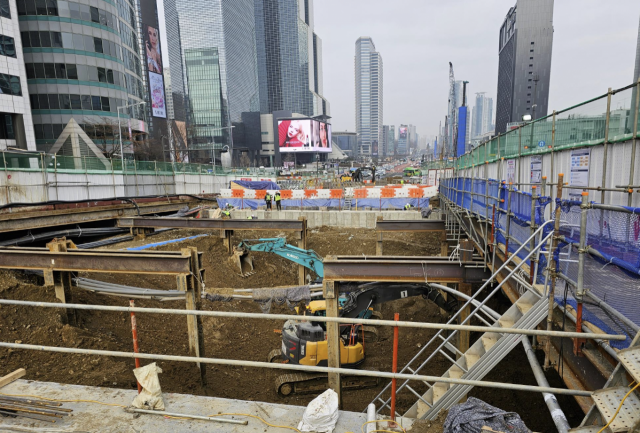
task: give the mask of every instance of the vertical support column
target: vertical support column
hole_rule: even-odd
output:
[[[232,239],[233,231],[231,230],[226,230],[222,229],[224,230],[220,230],[220,235],[219,235],[223,240],[224,245],[227,249],[227,250],[230,255],[233,251]]]
[[[631,161],[629,177],[628,190],[628,195],[627,206],[632,207],[632,198],[634,181],[636,152],[638,131],[638,126],[640,114],[640,78],[636,86],[635,111],[633,129],[632,151],[631,156]]]
[[[339,323],[335,322],[327,322],[328,361],[328,368],[340,368],[340,340]],[[338,311],[339,285],[337,282],[324,280],[324,297],[326,301],[326,313],[327,317],[338,317]],[[330,372],[328,376],[328,382],[329,388],[333,389],[338,394],[339,408],[342,408],[341,380],[339,372]]]
[[[556,273],[559,264],[555,258],[555,252],[558,242],[558,238],[560,234],[560,225],[561,207],[556,204],[554,227],[554,234],[551,240],[551,248],[550,250],[552,259],[548,270],[550,279],[549,300],[547,323],[547,330],[551,331],[553,327],[553,312],[555,301],[555,288],[557,275]],[[551,338],[546,337],[546,345],[544,367],[546,369],[550,368],[550,361],[549,356],[550,352]],[[558,176],[557,193],[557,198],[561,199],[563,187],[564,176],[561,172]]]
[[[377,230],[376,254],[376,256],[382,256],[383,254],[383,232]],[[383,216],[378,216],[376,220],[379,221],[383,221]]]
[[[192,310],[196,311],[201,309],[201,292],[204,275],[201,269],[200,262],[200,258],[195,247],[189,247],[181,250],[183,256],[190,256],[190,274],[181,275],[177,277],[177,289],[185,292],[186,304],[186,310]],[[202,317],[195,315],[187,315],[187,325],[190,356],[199,358],[204,356],[204,339],[202,329]],[[206,364],[202,363],[197,363],[200,373],[201,385],[206,386]]]
[[[551,169],[550,178],[552,181],[555,177],[555,148],[556,126],[556,112],[554,109],[552,120],[552,127],[551,150]],[[550,189],[551,200],[552,204],[554,201],[553,192],[553,188]]]
[[[307,248],[307,221],[306,217],[299,217],[298,220],[303,222],[303,226],[302,230],[299,235],[298,248],[306,250]],[[298,265],[298,285],[306,285],[306,268],[302,265]]]
[[[579,253],[578,266],[577,287],[576,300],[577,304],[576,319],[576,332],[582,332],[583,300],[585,294],[584,283],[584,272],[585,258],[588,248],[586,244],[587,230],[587,224],[588,210],[590,206],[588,202],[588,192],[582,192],[581,214],[580,227],[580,237],[578,255]],[[583,356],[582,349],[586,341],[585,339],[577,338],[574,341],[574,355]]]
[[[613,89],[609,88],[607,98],[607,107],[605,123],[604,149],[603,156],[603,169],[602,180],[601,185],[603,189],[607,187],[606,179],[607,175],[608,145],[609,139],[609,131],[611,108],[612,90]],[[601,193],[601,203],[605,203],[605,196],[606,192],[603,190]]]
[[[72,303],[71,285],[71,273],[62,271],[50,271],[45,273],[45,285],[54,285],[56,298],[63,304]],[[61,239],[55,239],[46,245],[50,252],[67,252],[68,248],[76,248],[73,243],[63,238]],[[77,320],[76,311],[73,309],[65,309],[61,314],[62,323],[73,326],[77,326]]]
[[[535,238],[533,235],[537,229],[536,218],[536,204],[538,196],[537,195],[537,187],[534,185],[532,185],[531,210],[530,232],[531,236],[530,245],[530,252],[534,250],[535,246]],[[530,260],[530,282],[533,286],[534,282],[534,272],[537,262],[537,255],[533,255]]]
[[[472,241],[466,240],[461,242],[460,248],[461,248],[460,256],[463,263],[468,262],[473,260],[473,253],[474,247]],[[470,331],[459,331],[458,336],[458,349],[463,353],[469,349],[470,345]],[[459,318],[459,324],[463,324],[465,320],[469,317],[471,310],[470,305],[468,305],[461,310]],[[458,286],[458,290],[465,295],[471,296],[471,284],[467,283],[460,283]],[[459,298],[464,304],[467,299]]]
[[[507,202],[506,213],[506,225],[505,230],[506,228],[505,241],[505,258],[509,258],[509,251],[510,229],[510,220],[512,215],[511,210],[511,204],[512,198],[513,186],[512,182],[509,182]]]

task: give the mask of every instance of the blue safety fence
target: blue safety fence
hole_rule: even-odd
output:
[[[632,322],[640,326],[640,311],[637,307],[637,299],[640,292],[640,208],[617,207],[610,209],[581,209],[579,200],[556,200],[556,207],[560,207],[560,230],[561,238],[553,255],[558,264],[558,271],[574,282],[578,279],[578,252],[581,212],[587,212],[587,245],[591,250],[585,255],[584,278],[584,288],[622,314]],[[547,221],[546,208],[550,201],[549,197],[537,197],[533,210],[531,194],[513,189],[511,193],[511,205],[509,209],[509,191],[505,183],[490,179],[488,191],[492,201],[486,206],[484,197],[476,196],[472,199],[472,193],[484,195],[487,188],[486,180],[472,180],[464,178],[441,179],[440,194],[459,206],[494,223],[497,243],[506,248],[507,215],[509,215],[509,238],[508,251],[513,254],[531,235],[532,210],[535,225],[539,226]],[[583,313],[585,320],[609,333],[621,333],[627,335],[627,341],[611,342],[612,346],[619,349],[627,347],[636,333],[629,325],[600,306],[590,296],[584,296]],[[575,309],[576,303],[574,294],[577,288],[572,284],[565,284],[564,280],[558,279],[555,300],[562,307],[568,306]],[[539,258],[537,283],[545,283],[548,251],[543,245]],[[530,250],[528,242],[518,256],[524,259]],[[554,229],[550,223],[543,233],[542,239]],[[494,217],[492,208],[495,203],[497,209]]]

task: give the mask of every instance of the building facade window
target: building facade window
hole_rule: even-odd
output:
[[[18,16],[36,15],[47,16],[56,16],[81,20],[88,21],[105,26],[118,31],[118,21],[115,15],[105,10],[87,5],[74,2],[59,0],[17,0]]]
[[[16,58],[15,42],[13,38],[8,36],[0,35],[0,55]]]
[[[81,110],[111,112],[116,113],[118,106],[124,106],[127,101],[117,98],[112,98],[103,96],[95,95],[61,94],[30,94],[30,101],[33,110]]]
[[[22,96],[21,85],[19,77],[7,74],[0,74],[0,94],[7,94],[15,96]]]
[[[25,63],[27,79],[62,79],[90,81],[112,84],[122,87],[126,87],[125,73],[106,68],[86,65],[82,65],[59,63]]]
[[[11,18],[10,7],[9,0],[0,0],[0,16],[6,18]]]

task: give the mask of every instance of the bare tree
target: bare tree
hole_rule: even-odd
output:
[[[250,158],[249,157],[247,153],[245,152],[244,154],[243,152],[240,158],[240,163],[241,167],[246,168],[250,166],[251,164]]]
[[[85,122],[85,131],[89,137],[103,154],[106,158],[111,158],[115,155],[119,155],[120,153],[118,124],[108,117],[99,117],[98,119]],[[128,138],[126,132],[122,138],[123,152],[131,149],[131,142]],[[124,127],[121,130],[126,131]]]

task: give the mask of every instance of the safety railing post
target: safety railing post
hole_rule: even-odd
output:
[[[632,148],[630,168],[629,176],[628,191],[628,195],[627,206],[630,207],[632,206],[632,198],[634,181],[635,167],[635,162],[637,147],[638,125],[640,118],[640,78],[636,86],[635,95],[636,93],[635,102],[635,111],[633,129],[633,133]]]
[[[612,89],[609,87],[607,97],[607,108],[605,122],[604,140],[603,159],[603,164],[602,179],[601,186],[606,189],[607,186],[606,180],[607,174],[608,145],[609,139],[609,130],[611,109]],[[601,198],[600,202],[605,203],[605,193],[604,189],[601,193]]]
[[[552,126],[551,149],[551,168],[550,179],[555,179],[555,148],[556,126],[556,112],[554,109],[552,120]],[[553,192],[553,187],[550,191],[551,198],[552,204],[554,199]]]
[[[510,229],[510,222],[512,214],[511,209],[512,197],[513,187],[513,183],[509,182],[507,201],[506,212],[506,222],[505,245],[505,257],[508,258],[509,256],[509,251]]]
[[[131,320],[132,332],[134,353],[139,353],[138,337],[137,332],[137,323],[134,311],[130,313]],[[136,357],[134,361],[136,369],[140,367],[140,359]],[[137,381],[138,394],[142,393],[142,388],[141,384]],[[134,300],[129,300],[130,307],[134,308],[135,304]]]
[[[588,192],[582,192],[582,201],[580,207],[581,211],[580,228],[580,239],[578,253],[578,270],[576,300],[577,304],[576,315],[576,332],[582,332],[583,304],[583,299],[585,294],[584,283],[584,273],[585,259],[588,248],[586,244],[588,211],[590,207],[588,200]],[[574,354],[582,356],[582,349],[586,340],[577,338],[578,339],[574,339]]]
[[[394,326],[393,333],[393,345],[392,368],[392,372],[397,374],[398,350],[399,328]],[[397,379],[393,377],[391,388],[391,403],[390,410],[391,414],[391,418],[394,422],[395,420],[396,413],[395,409],[396,405],[396,401]],[[399,322],[399,313],[394,313],[394,320]]]
[[[559,258],[556,258],[556,250],[558,243],[558,239],[560,235],[560,226],[561,208],[559,204],[556,204],[554,226],[554,234],[551,240],[550,256],[551,260],[550,266],[548,271],[550,278],[549,301],[547,321],[547,330],[553,330],[553,313],[555,302],[555,290]],[[544,368],[547,369],[550,367],[550,351],[551,339],[547,338],[545,346],[546,346],[545,355]],[[558,176],[557,193],[557,198],[559,202],[562,197],[563,182],[564,176],[561,172]]]
[[[531,206],[531,216],[530,231],[532,235],[536,231],[537,227],[536,220],[536,204],[538,199],[537,192],[537,188],[534,184],[532,187]],[[534,271],[537,265],[537,255],[533,255],[530,261],[530,282],[532,285],[535,283],[534,278]],[[535,247],[535,237],[532,236],[530,243],[530,251],[533,251]]]
[[[518,127],[519,139],[518,160],[518,170],[517,183],[519,184],[521,181],[522,151],[522,127]],[[530,123],[530,126],[533,127],[533,123]]]

